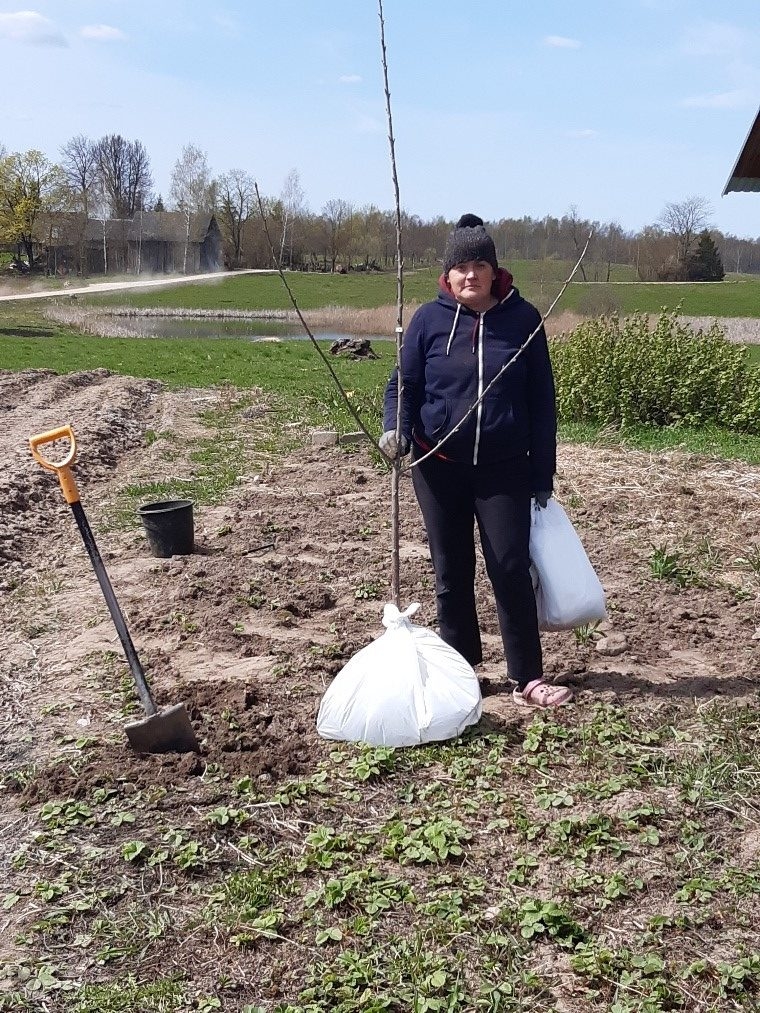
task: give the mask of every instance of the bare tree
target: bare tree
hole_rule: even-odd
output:
[[[576,259],[578,258],[591,229],[591,225],[586,221],[581,220],[578,214],[577,206],[573,204],[570,207],[567,215],[567,219]],[[582,260],[580,266],[581,275],[584,282],[588,280],[586,275],[584,266]]]
[[[600,238],[601,251],[605,264],[605,274],[604,281],[609,282],[611,278],[612,265],[621,262],[623,258],[626,239],[626,235],[620,224],[613,221],[604,228],[600,228],[597,234]]]
[[[92,194],[98,178],[98,158],[97,145],[90,139],[80,134],[68,141],[61,149],[61,167],[67,184],[71,191],[73,202],[81,217],[77,231],[78,247],[78,268],[81,273],[85,273],[85,246],[87,222],[91,211]]]
[[[255,184],[253,179],[245,170],[233,169],[219,177],[216,184],[220,224],[232,247],[233,255],[233,262],[236,267],[241,267],[244,229],[254,207],[255,197]]]
[[[128,145],[127,153],[126,200],[129,218],[133,218],[138,210],[142,211],[150,199],[153,185],[149,156],[143,144],[138,139]]]
[[[340,251],[348,248],[349,233],[353,209],[350,203],[342,199],[332,199],[323,206],[321,214],[327,229],[328,252],[332,271],[335,271],[336,265]]]
[[[109,267],[107,223],[109,219],[110,207],[110,197],[106,190],[102,176],[98,174],[91,188],[90,203],[92,214],[100,222],[100,233],[102,246],[103,266],[103,273],[107,275]]]
[[[115,218],[127,218],[127,202],[126,191],[127,169],[127,148],[128,142],[120,135],[112,134],[103,137],[97,144],[98,173],[102,191],[109,198],[111,216]]]
[[[88,214],[88,201],[98,170],[98,154],[96,144],[85,136],[80,134],[68,141],[61,149],[61,167],[66,181],[78,200],[84,214]]]
[[[149,160],[146,150],[140,141],[129,142],[120,135],[113,134],[102,137],[97,143],[97,161],[103,189],[109,199],[112,218],[128,219],[133,217],[140,201],[144,202],[148,199],[152,189],[152,179]]]
[[[668,203],[657,222],[677,240],[677,259],[680,266],[685,268],[695,238],[702,230],[708,226],[712,211],[712,207],[709,201],[702,197],[692,196],[683,201]]]
[[[191,143],[183,147],[181,155],[174,165],[171,178],[171,195],[177,206],[185,215],[186,229],[183,260],[183,273],[187,273],[187,260],[192,216],[213,206],[214,188],[209,170],[206,152]]]
[[[298,170],[294,168],[289,173],[284,183],[281,195],[282,213],[282,230],[279,257],[279,265],[283,267],[286,244],[289,250],[288,263],[292,267],[294,231],[297,219],[302,215],[305,205],[304,193],[300,183],[300,176]]]

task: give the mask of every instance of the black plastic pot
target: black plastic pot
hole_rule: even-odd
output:
[[[173,500],[146,504],[140,507],[139,512],[153,556],[166,558],[175,555],[185,555],[193,553],[194,542],[193,502],[189,500]]]

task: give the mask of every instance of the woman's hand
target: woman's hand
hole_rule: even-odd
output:
[[[389,459],[394,460],[399,454],[399,443],[397,440],[395,430],[390,430],[383,433],[379,440],[379,446],[381,450]],[[400,439],[400,456],[404,456],[409,453],[410,445],[408,438],[402,435]]]
[[[549,500],[553,494],[550,490],[548,491],[536,491],[531,494],[535,500],[537,506],[541,509],[546,508]]]

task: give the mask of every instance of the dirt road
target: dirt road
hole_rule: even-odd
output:
[[[0,302],[36,300],[65,297],[83,294],[95,294],[136,289],[158,288],[180,284],[201,282],[208,283],[218,282],[230,276],[227,272],[212,274],[206,273],[196,275],[164,276],[147,278],[136,280],[125,280],[110,282],[96,282],[87,285],[75,286],[65,283],[62,288],[22,292],[15,291],[8,293],[8,286],[0,287]],[[237,275],[274,273],[269,269],[245,269],[234,272]]]

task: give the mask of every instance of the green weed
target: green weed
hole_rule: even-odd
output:
[[[681,587],[686,587],[698,583],[699,578],[693,568],[682,561],[682,553],[677,550],[671,551],[664,545],[654,547],[649,559],[650,572],[655,579],[670,581]]]

